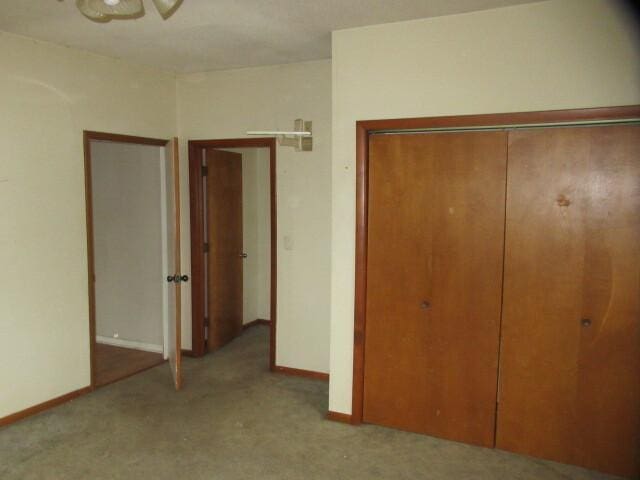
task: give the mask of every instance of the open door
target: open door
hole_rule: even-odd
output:
[[[242,169],[242,154],[209,148],[206,151],[207,178],[206,209],[209,251],[207,264],[209,335],[207,344],[210,352],[216,350],[231,341],[242,332],[243,318],[243,261],[246,256],[243,252]]]
[[[167,144],[165,157],[166,187],[166,229],[167,247],[166,252],[167,260],[166,264],[168,269],[167,279],[169,283],[168,306],[169,322],[168,335],[168,352],[169,362],[176,389],[180,390],[182,381],[181,374],[181,282],[188,281],[188,277],[181,274],[180,249],[180,200],[178,139],[174,138]]]

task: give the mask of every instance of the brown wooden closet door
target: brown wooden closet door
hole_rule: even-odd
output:
[[[636,126],[608,126],[514,131],[509,135],[509,150],[504,297],[497,434],[497,447],[616,474],[637,475],[640,471],[640,128]]]
[[[379,135],[371,137],[369,155],[369,181],[367,287],[363,419],[368,422],[486,446],[494,446],[494,436],[503,253],[503,240],[506,164],[506,132],[474,132],[470,133],[447,133]]]
[[[207,266],[208,304],[209,328],[208,350],[212,351],[226,344],[241,333],[243,320],[243,259],[242,158],[241,154],[208,148],[206,152],[206,162],[208,170],[207,181],[207,223],[209,250]]]

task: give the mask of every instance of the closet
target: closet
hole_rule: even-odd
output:
[[[640,126],[633,124],[491,128],[481,130],[383,133],[368,136],[366,279],[362,414],[363,421],[454,440],[503,449],[626,476],[640,474]]]

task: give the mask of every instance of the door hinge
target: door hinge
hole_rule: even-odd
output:
[[[208,167],[205,165],[201,167],[201,173],[203,177],[207,176],[208,174]]]
[[[209,337],[209,328],[208,326],[209,322],[208,318],[205,318],[204,321],[204,336],[205,344]]]
[[[209,253],[209,243],[204,243],[203,248],[204,253]]]

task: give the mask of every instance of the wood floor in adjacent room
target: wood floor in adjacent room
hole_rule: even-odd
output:
[[[96,386],[102,386],[130,376],[160,364],[164,362],[162,354],[149,352],[97,343],[95,346],[95,380]]]
[[[0,479],[5,480],[169,479],[210,480],[340,479],[515,480],[601,480],[615,478],[579,468],[371,425],[355,427],[325,420],[328,394],[328,382],[270,373],[268,369],[269,336],[267,326],[249,328],[240,338],[215,353],[201,359],[184,358],[184,390],[175,392],[168,365],[164,364],[102,388],[68,403],[0,430]]]

